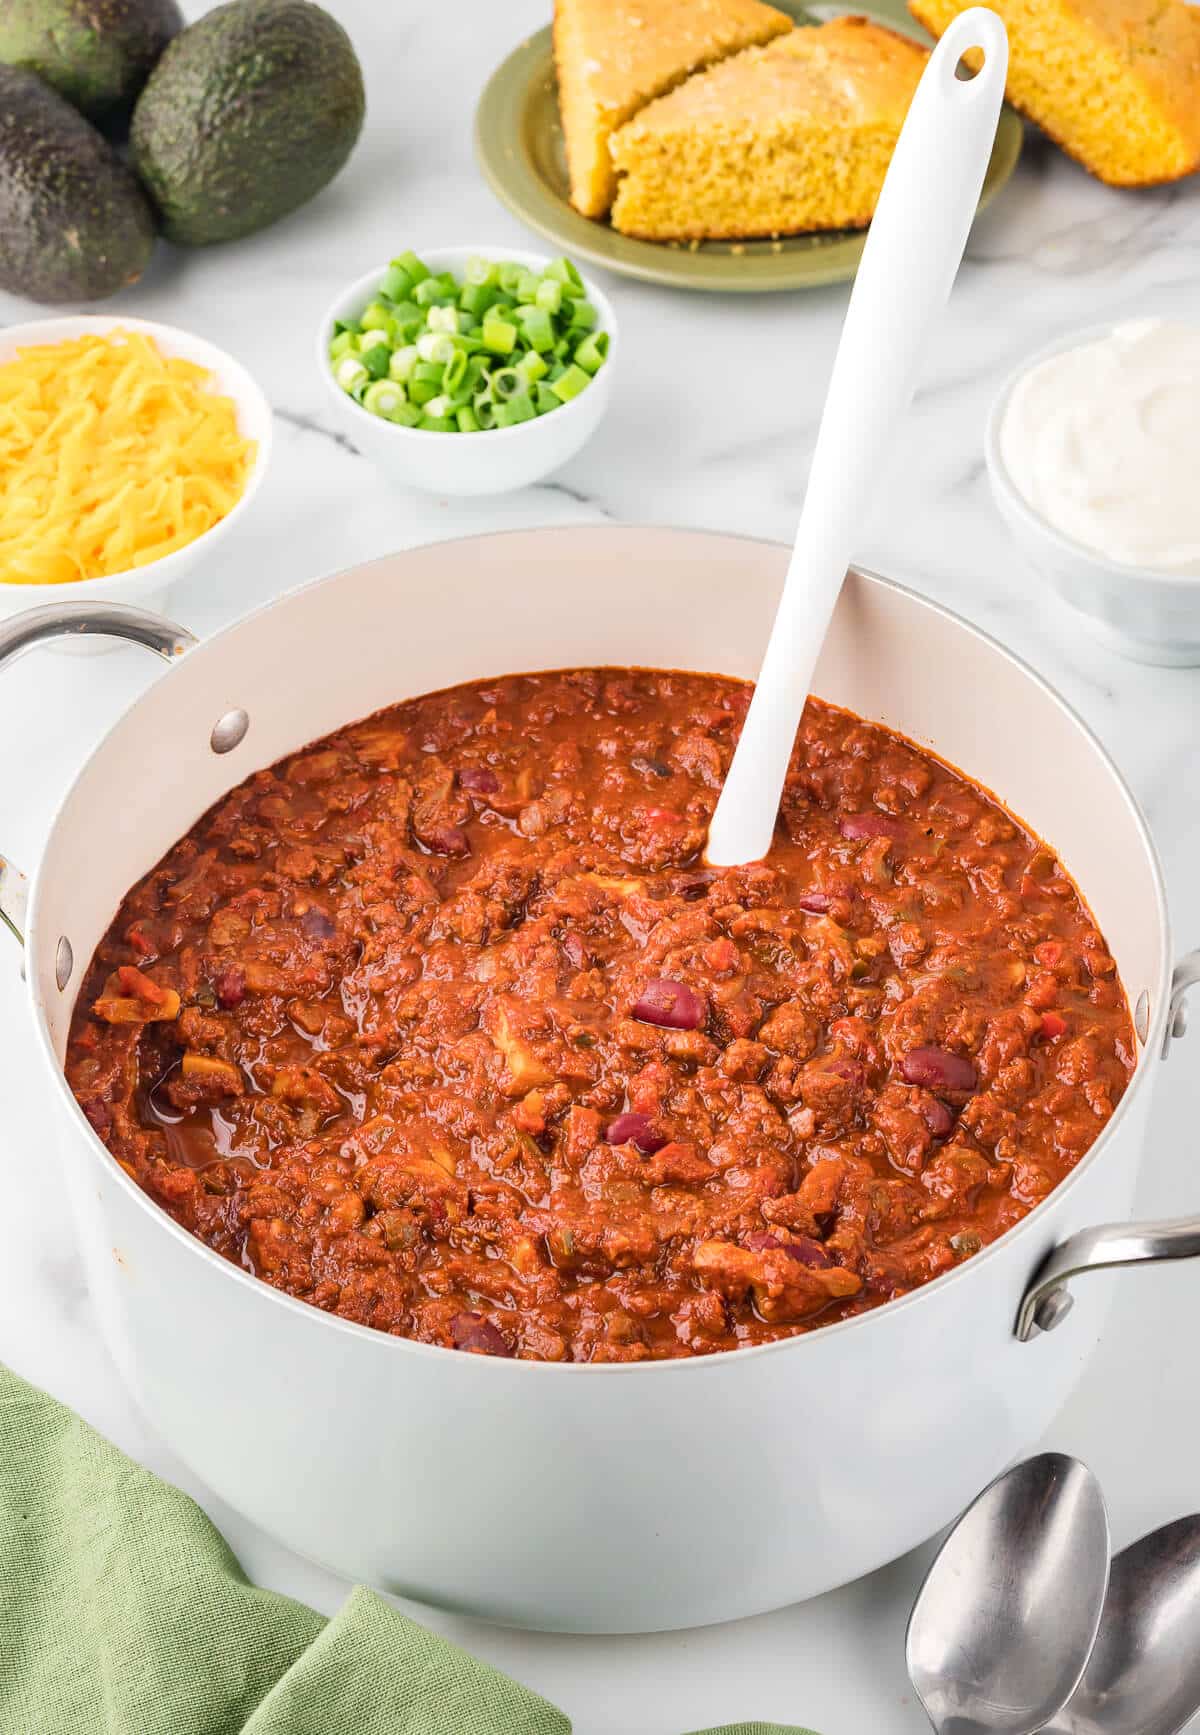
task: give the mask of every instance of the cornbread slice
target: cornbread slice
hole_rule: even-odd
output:
[[[1098,178],[1113,185],[1146,185],[1178,179],[1200,168],[1200,9],[1181,0],[987,0],[1007,25],[1010,47],[1007,93],[1009,100]],[[911,12],[934,34],[941,34],[965,5],[965,0],[909,0]]]
[[[793,29],[791,18],[760,0],[554,0],[554,48],[573,206],[586,216],[600,218],[608,211],[616,188],[608,146],[611,134],[647,103],[670,90],[695,71]]]
[[[622,233],[655,240],[741,238],[865,226],[872,216],[899,132],[928,57],[912,40],[862,17],[843,17],[813,28],[802,28],[763,47],[750,49],[686,83],[647,107],[614,135],[610,148],[620,179],[611,221]]]

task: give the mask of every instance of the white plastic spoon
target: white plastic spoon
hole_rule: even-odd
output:
[[[706,859],[722,867],[760,860],[770,848],[783,783],[811,679],[886,450],[909,403],[926,340],[945,306],[963,253],[993,145],[1005,84],[1009,49],[1003,23],[994,13],[976,6],[954,20],[931,54],[902,130],[871,226],[848,307],[821,421],[802,513],[778,611],[744,728],[710,828]],[[973,49],[983,50],[983,67],[973,79],[957,77],[959,62]]]

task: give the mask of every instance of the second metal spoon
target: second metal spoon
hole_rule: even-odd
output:
[[[1047,1725],[1042,1735],[1177,1735],[1200,1708],[1200,1515],[1189,1515],[1150,1533],[1118,1554],[1113,1561],[1098,1636],[1081,1683],[1065,1709]]]

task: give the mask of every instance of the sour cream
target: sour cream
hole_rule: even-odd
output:
[[[1200,578],[1200,327],[1154,319],[1118,325],[1109,335],[1051,356],[1020,378],[1009,398],[999,429],[1000,456],[1012,482],[1028,504],[1059,532],[1114,562]]]

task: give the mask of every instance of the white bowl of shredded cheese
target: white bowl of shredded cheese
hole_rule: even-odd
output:
[[[1031,358],[1006,384],[993,407],[985,442],[993,498],[1023,555],[1089,632],[1112,649],[1145,662],[1175,666],[1200,665],[1200,326],[1151,318],[1075,332]]]
[[[127,317],[79,315],[23,323],[0,330],[0,448],[6,456],[0,476],[0,618],[46,602],[117,601],[158,608],[171,585],[244,518],[264,476],[272,441],[271,407],[243,365],[214,345],[179,328]],[[50,346],[60,346],[61,370]]]

